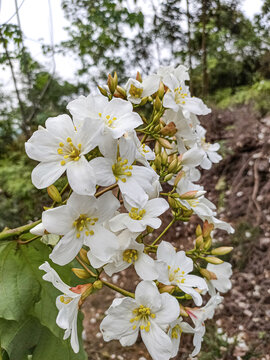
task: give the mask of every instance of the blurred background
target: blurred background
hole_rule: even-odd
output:
[[[227,245],[231,242],[236,249],[231,257],[234,268],[233,289],[227,296],[217,315],[208,328],[202,352],[198,359],[205,360],[217,359],[270,360],[270,211],[269,155],[270,151],[270,0],[262,0],[82,0],[0,0],[0,229],[16,227],[39,216],[48,199],[45,191],[37,191],[31,183],[30,176],[35,163],[28,159],[24,152],[24,143],[39,125],[44,125],[46,118],[66,112],[66,104],[80,94],[87,95],[99,85],[105,84],[108,73],[117,72],[120,84],[124,85],[129,76],[135,78],[137,70],[144,76],[156,72],[159,66],[185,64],[190,70],[191,79],[189,84],[192,94],[202,98],[214,111],[200,120],[208,130],[207,141],[220,143],[223,160],[209,171],[203,171],[201,182],[209,193],[209,199],[217,205],[219,217],[232,223],[237,231],[232,237],[216,232],[216,240]],[[144,360],[149,358],[142,345],[124,350],[117,343],[103,344],[98,328],[103,312],[109,305],[113,297],[108,291],[107,297],[95,298],[85,305],[85,345],[90,359]],[[198,219],[194,218],[189,227],[177,225],[168,235],[168,239],[178,247],[191,246],[194,229]],[[187,335],[182,341],[182,354],[176,359],[187,359],[192,346]],[[127,273],[119,274],[122,283],[134,288],[133,280]],[[164,226],[171,220],[164,217]]]

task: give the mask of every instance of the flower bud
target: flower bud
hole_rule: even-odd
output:
[[[51,186],[47,187],[47,191],[50,198],[54,201],[58,203],[62,202],[62,198],[58,190],[54,185],[49,185]]]
[[[114,94],[115,89],[116,87],[114,83],[114,79],[112,77],[110,73],[108,76],[107,84],[112,95],[113,94]]]
[[[204,248],[206,250],[207,250],[211,247],[212,243],[212,239],[209,235],[207,238],[203,238],[205,239]]]
[[[149,226],[148,225],[146,229],[148,234],[153,232],[154,230],[155,229]]]
[[[93,285],[94,289],[99,290],[103,287],[103,284],[101,280],[98,280],[94,282]]]
[[[165,126],[160,132],[163,136],[172,136],[176,134],[177,130],[176,126],[175,126],[174,122],[171,122]]]
[[[162,161],[161,159],[161,155],[159,154],[155,157],[154,164],[158,170],[159,168],[160,170]]]
[[[172,173],[167,174],[164,178],[164,182],[165,180],[166,182],[172,179],[172,178],[174,174]]]
[[[113,83],[114,81],[114,87],[116,90],[118,83],[118,77],[116,72],[114,72]]]
[[[178,207],[177,201],[176,200],[169,196],[168,198],[168,202],[171,208],[173,209],[177,209]]]
[[[172,149],[172,146],[169,141],[163,138],[158,138],[158,142],[165,148],[168,149]]]
[[[180,196],[181,199],[184,200],[189,200],[194,199],[198,197],[197,195],[198,191],[194,190],[195,191],[189,191],[181,195]]]
[[[202,235],[201,235],[197,237],[195,243],[197,249],[199,249],[203,243],[204,242],[203,239]]]
[[[156,140],[154,150],[156,155],[160,154],[161,152],[161,146],[159,142],[157,141]]]
[[[154,104],[154,108],[157,112],[161,109],[162,105],[162,104],[159,97],[157,96],[155,99]]]
[[[207,220],[206,220],[203,225],[203,237],[205,237],[209,236],[214,227],[214,225],[213,224],[209,224]]]
[[[98,88],[101,94],[107,97],[108,93],[107,95],[107,90],[99,86],[98,87]]]
[[[123,98],[126,98],[126,92],[121,86],[117,85],[116,88],[117,92],[122,95]]]
[[[217,279],[216,274],[206,269],[202,268],[198,271],[200,271],[201,275],[207,279],[208,280],[215,280]]]
[[[177,167],[178,161],[177,159],[174,159],[170,164],[168,168],[168,173],[174,173]]]
[[[140,82],[141,83],[142,83],[142,79],[141,75],[139,71],[137,71],[136,78],[136,80]]]
[[[196,235],[197,237],[201,235],[202,235],[202,230],[200,225],[197,225],[196,230]]]
[[[161,155],[161,161],[162,165],[166,165],[168,160],[168,156],[166,150],[163,150],[162,154]]]
[[[142,106],[146,104],[148,100],[148,97],[143,97],[139,105]]]
[[[160,82],[159,88],[158,91],[158,95],[160,99],[162,99],[164,95],[165,89],[164,91],[164,86],[163,82]]]
[[[175,188],[179,182],[184,175],[185,173],[182,171],[180,171],[176,177],[174,183]]]
[[[211,254],[216,255],[225,255],[229,253],[233,250],[233,247],[218,247],[220,248],[213,249],[211,252]]]
[[[209,263],[214,264],[222,264],[224,261],[216,257],[212,256],[208,256],[203,259]]]
[[[84,261],[83,262],[89,265],[90,265],[89,259],[88,259],[87,255],[87,251],[84,249],[82,247],[79,253],[80,258]]]
[[[79,278],[82,279],[86,279],[90,277],[90,275],[86,270],[78,268],[72,268],[73,273]]]

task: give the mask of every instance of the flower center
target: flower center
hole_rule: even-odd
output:
[[[182,332],[182,327],[181,329],[180,325],[177,324],[172,330],[171,335],[171,337],[177,339],[179,335],[180,337]]]
[[[74,299],[66,295],[61,295],[60,297],[60,301],[64,304],[68,304]]]
[[[146,150],[145,147],[147,145],[143,144],[139,147],[141,148],[141,153],[145,158],[145,154],[150,152],[148,151],[150,150]]]
[[[157,316],[153,313],[151,313],[151,309],[142,305],[139,305],[141,306],[137,308],[132,311],[135,316],[132,318],[130,320],[131,323],[136,322],[140,322],[140,329],[145,331],[148,332],[150,331],[150,327],[151,323],[150,324],[149,318],[151,318],[153,319]],[[138,324],[134,324],[133,326],[133,330],[135,330]]]
[[[140,98],[143,92],[143,88],[138,88],[133,84],[131,84],[130,88],[129,93],[132,97],[139,98]]]
[[[126,182],[126,176],[128,177],[132,175],[132,172],[126,170],[131,170],[134,168],[130,165],[127,165],[129,160],[125,159],[123,161],[121,157],[117,157],[117,162],[112,165],[112,170],[116,180],[117,182],[119,179],[123,182]]]
[[[141,220],[144,215],[146,212],[146,210],[145,209],[139,210],[138,208],[134,207],[132,207],[129,213],[129,216],[134,220]]]
[[[171,266],[168,266],[169,277],[169,281],[172,282],[176,282],[177,284],[182,283],[182,284],[184,283],[186,279],[184,278],[185,274],[185,271],[181,271],[179,267],[175,269],[172,269]]]
[[[123,252],[123,260],[131,264],[131,263],[135,263],[133,262],[137,261],[138,257],[138,251],[134,249],[128,249]]]
[[[59,147],[57,150],[57,151],[59,155],[63,155],[63,158],[66,160],[61,160],[61,162],[60,162],[62,166],[65,165],[67,160],[76,161],[78,161],[80,157],[81,149],[82,144],[78,144],[77,147],[73,144],[71,138],[69,137],[66,139],[67,143],[65,144],[62,142],[59,143]]]
[[[116,117],[110,115],[106,115],[104,120],[106,125],[109,127],[114,128],[115,128],[114,123],[117,119]],[[99,117],[102,117],[102,113],[99,113]]]
[[[98,218],[91,218],[84,214],[81,214],[73,223],[73,225],[77,230],[76,238],[80,238],[81,232],[84,231],[86,236],[93,235],[94,235],[94,231],[91,228],[91,226],[95,226],[95,224],[98,220]]]
[[[178,104],[185,104],[185,103],[184,99],[189,95],[186,93],[184,93],[182,87],[178,87],[174,89],[175,97],[175,102]]]
[[[190,207],[194,207],[193,208],[197,206],[199,204],[199,200],[197,199],[188,199],[186,200],[190,206]]]

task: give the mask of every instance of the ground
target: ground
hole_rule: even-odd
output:
[[[201,182],[208,192],[208,198],[217,205],[220,218],[231,223],[237,231],[231,237],[220,231],[215,232],[215,240],[222,244],[235,246],[230,259],[235,270],[232,279],[233,289],[224,296],[224,301],[217,311],[213,320],[208,322],[207,331],[201,353],[197,358],[201,360],[270,360],[270,209],[270,189],[269,166],[270,140],[270,117],[262,118],[249,107],[245,106],[236,109],[216,110],[201,121],[208,131],[208,142],[221,142],[221,153],[225,159],[208,171],[203,171]],[[144,360],[150,358],[140,338],[133,347],[122,348],[117,340],[105,344],[98,326],[116,294],[109,289],[103,289],[89,298],[83,308],[84,316],[84,331],[85,347],[90,360],[118,359],[116,360]],[[178,249],[191,247],[194,236],[194,229],[199,220],[194,216],[188,226],[176,223],[167,234],[165,240],[172,242]],[[112,281],[132,291],[139,281],[133,271],[128,270],[113,276]],[[176,359],[188,359],[188,355],[192,350],[192,338],[185,334],[182,339],[181,350]],[[158,233],[171,221],[170,214],[163,217],[163,224]]]

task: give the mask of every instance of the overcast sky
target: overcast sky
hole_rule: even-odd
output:
[[[51,40],[51,35],[53,32],[53,41],[56,44],[63,40],[67,39],[67,35],[64,29],[65,26],[68,26],[68,22],[65,18],[61,6],[61,0],[17,0],[19,6],[22,4],[19,11],[22,29],[25,35],[25,45],[31,50],[33,57],[44,64],[48,69],[52,69],[52,61],[42,55],[39,39],[43,39],[45,43],[50,44]],[[76,61],[70,57],[64,57],[60,55],[56,55],[55,59],[56,65],[56,72],[65,79],[72,80],[76,69]],[[11,16],[15,14],[15,0],[0,0],[0,24],[7,22]],[[262,0],[242,0],[242,9],[249,18],[252,18],[255,14],[259,12],[262,4]],[[9,83],[7,73],[0,69],[0,80]],[[50,23],[49,8],[49,4],[51,4],[52,12],[52,24]],[[11,23],[17,24],[17,19],[15,15],[9,22]],[[146,3],[151,0],[144,0],[144,3]],[[157,2],[160,0],[154,0]]]

